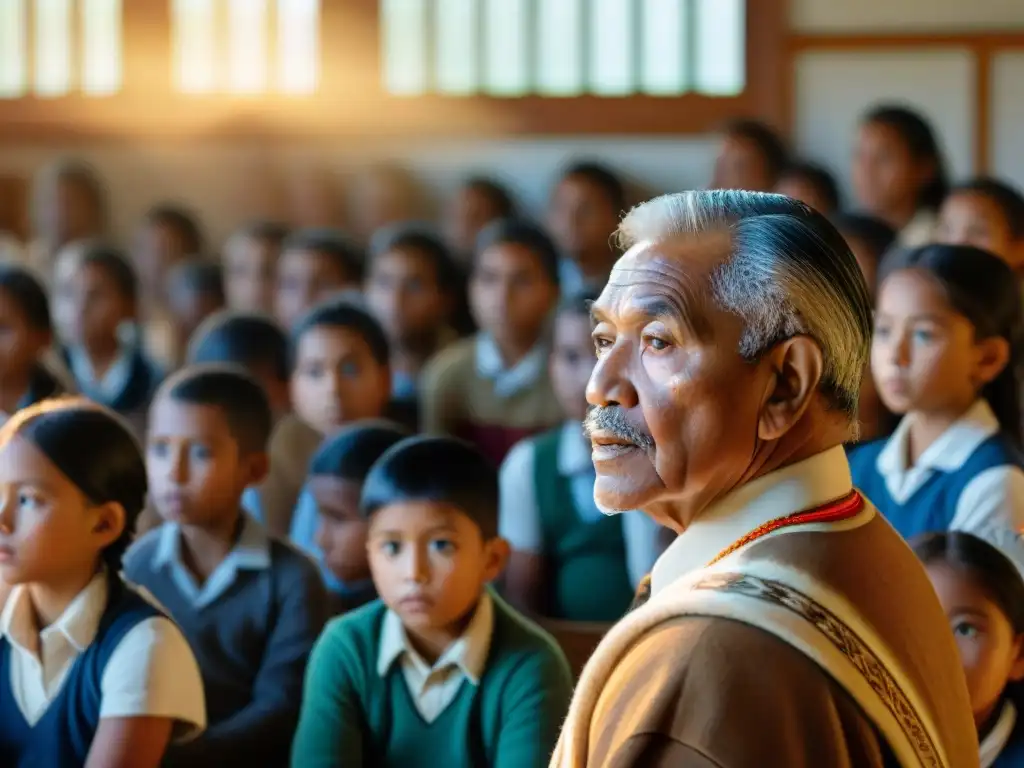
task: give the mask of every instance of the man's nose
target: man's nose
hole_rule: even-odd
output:
[[[605,406],[616,405],[628,409],[638,405],[637,393],[630,379],[630,350],[628,346],[616,344],[606,351],[598,360],[590,377],[586,392],[588,404],[595,406]]]

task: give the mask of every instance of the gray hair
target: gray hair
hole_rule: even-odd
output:
[[[804,204],[780,195],[741,191],[692,191],[659,197],[635,207],[621,222],[617,236],[624,250],[644,242],[658,242],[679,235],[690,235],[723,230],[731,236],[731,255],[711,274],[711,290],[719,306],[741,318],[745,325],[738,352],[744,359],[755,360],[778,342],[804,333],[821,345],[824,361],[821,389],[852,421],[856,418],[861,380],[868,360],[871,332],[871,306],[867,287],[858,265],[847,244],[827,219]]]

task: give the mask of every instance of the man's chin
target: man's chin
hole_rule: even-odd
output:
[[[594,490],[594,501],[599,511],[608,516],[643,508],[645,502],[652,498],[654,489],[638,486],[632,477],[604,476],[599,475],[596,480]]]

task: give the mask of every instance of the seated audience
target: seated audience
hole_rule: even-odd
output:
[[[826,216],[832,216],[840,207],[840,199],[838,185],[833,175],[822,166],[810,162],[800,161],[790,163],[783,171],[775,187],[774,191],[805,203]]]
[[[1018,275],[1024,274],[1024,197],[1019,191],[996,179],[982,177],[954,187],[941,206],[935,239],[940,243],[970,245],[991,252],[1007,262]]]
[[[168,275],[168,304],[175,331],[178,352],[175,360],[180,363],[184,359],[185,347],[197,329],[207,317],[222,309],[226,303],[222,269],[220,264],[197,259],[190,259],[175,266]]]
[[[326,618],[326,595],[315,565],[285,542],[272,537],[261,524],[241,510],[244,489],[261,481],[267,470],[266,447],[272,420],[267,397],[256,381],[234,368],[194,367],[180,372],[163,384],[152,406],[146,463],[152,501],[166,524],[138,539],[125,558],[126,577],[150,591],[181,628],[196,655],[203,678],[209,727],[200,738],[172,749],[167,765],[219,768],[230,765],[286,766],[297,719],[306,660]]]
[[[408,169],[397,164],[386,162],[376,164],[361,170],[353,180],[351,187],[351,220],[354,233],[360,244],[369,244],[374,234],[381,228],[404,221],[419,220],[424,212],[422,191],[417,180]]]
[[[370,569],[381,600],[332,621],[318,641],[310,662],[291,764],[305,768],[354,765],[400,767],[429,764],[449,767],[540,768],[548,764],[570,698],[571,680],[566,660],[552,639],[509,607],[487,585],[499,576],[508,554],[508,545],[498,537],[498,480],[490,461],[466,443],[443,437],[421,437],[404,440],[387,451],[372,468],[362,488],[360,508],[368,524]]]
[[[914,541],[914,551],[925,565],[939,599],[949,618],[950,625],[959,647],[979,737],[981,765],[987,768],[1016,768],[1024,764],[1024,717],[1021,713],[1024,675],[1024,583],[1019,572],[1005,555],[988,543],[970,534],[951,532],[930,534]]]
[[[480,330],[474,337],[460,341],[439,353],[428,365],[421,379],[421,426],[424,432],[446,433],[462,437],[477,445],[498,466],[511,446],[523,438],[558,424],[562,418],[547,372],[550,314],[558,299],[558,258],[553,244],[541,230],[522,221],[504,220],[489,225],[481,234],[470,284],[470,300]]]
[[[206,725],[202,683],[194,657],[180,630],[161,610],[121,579],[121,561],[147,493],[146,468],[137,443],[119,417],[84,400],[66,399],[39,403],[17,413],[0,431],[0,526],[7,555],[0,563],[0,579],[4,585],[0,615],[0,760],[5,766],[67,768],[86,766],[124,766],[158,768],[171,741],[191,736]]]
[[[625,189],[622,181],[608,168],[592,162],[574,164],[565,170],[551,197],[548,219],[548,227],[560,252],[559,272],[561,288],[564,295],[576,295],[583,292],[598,293],[604,286],[619,253],[613,242],[619,219],[627,207]]]
[[[471,266],[476,240],[482,230],[489,224],[497,220],[514,217],[517,212],[510,192],[497,181],[483,176],[473,176],[464,181],[454,196],[450,199],[445,211],[444,226],[446,239],[457,264],[468,271]]]
[[[1024,477],[1018,451],[1021,432],[1017,340],[1021,321],[1020,293],[1011,269],[994,255],[968,246],[931,245],[893,254],[886,262],[877,305],[871,358],[873,375],[884,405],[904,417],[890,438],[860,445],[851,451],[850,461],[854,482],[906,539],[928,532],[964,529],[998,545],[1024,569],[1024,550],[1019,533],[1024,527]]]
[[[727,123],[720,133],[721,139],[714,165],[714,173],[710,188],[715,189],[735,189],[768,192],[774,190],[784,169],[789,161],[789,151],[784,141],[776,131],[764,123],[755,120],[741,119]]]
[[[223,267],[227,306],[235,311],[273,313],[278,261],[280,257],[283,244],[288,234],[287,226],[276,222],[263,220],[250,223],[236,231],[227,241],[223,250]]]
[[[359,511],[359,500],[363,484],[371,467],[389,448],[410,434],[398,425],[381,420],[368,420],[348,427],[326,440],[310,462],[309,495],[315,503],[318,512],[317,545],[323,553],[323,562],[338,582],[332,613],[345,613],[375,599],[377,595],[370,574],[367,551],[367,526]]]
[[[291,329],[304,314],[323,301],[348,289],[360,289],[363,255],[358,248],[339,232],[327,229],[307,229],[297,231],[285,239],[278,263],[274,306],[277,318],[285,328]]]
[[[513,447],[502,466],[499,530],[513,550],[503,582],[509,600],[519,608],[554,618],[590,622],[611,622],[621,617],[630,605],[637,585],[653,566],[659,552],[659,528],[648,516],[634,513],[605,516],[594,503],[593,493],[596,476],[591,457],[591,443],[582,430],[586,409],[586,388],[596,360],[587,296],[564,299],[555,319],[550,368],[555,395],[567,419],[561,426]]]

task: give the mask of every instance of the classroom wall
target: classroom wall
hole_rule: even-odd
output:
[[[656,139],[628,136],[596,139],[542,138],[420,143],[308,144],[272,147],[218,143],[195,145],[114,145],[75,147],[75,151],[98,165],[110,184],[117,233],[124,239],[141,213],[159,199],[180,199],[201,211],[212,239],[219,240],[249,212],[273,207],[271,190],[287,181],[286,176],[320,169],[342,180],[358,167],[376,159],[392,159],[408,164],[436,196],[444,192],[468,172],[490,171],[507,181],[530,210],[540,211],[557,168],[571,158],[598,156],[627,175],[646,194],[703,185],[710,176],[712,136]],[[955,177],[973,173],[974,109],[974,61],[967,51],[953,46],[921,50],[890,49],[873,52],[805,51],[795,61],[794,104],[794,137],[799,150],[833,168],[846,185],[850,143],[859,113],[881,98],[911,102],[942,126],[942,141]],[[970,29],[1024,29],[1024,0],[791,0],[791,25],[798,33],[961,32]],[[991,141],[993,168],[1024,187],[1024,62],[1024,50],[995,56],[990,91],[994,106]],[[0,173],[31,172],[58,150],[8,144],[0,149]]]

